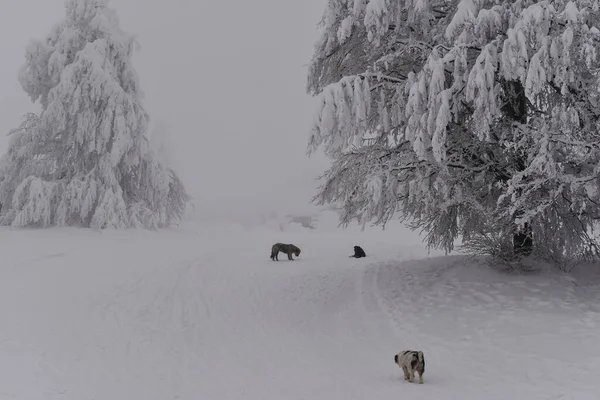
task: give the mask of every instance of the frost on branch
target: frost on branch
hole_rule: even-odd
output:
[[[474,120],[473,129],[479,140],[484,141],[490,141],[490,129],[493,125],[494,121],[499,115],[500,111],[497,102],[497,86],[495,81],[495,77],[498,67],[495,43],[485,46],[477,58],[471,70],[466,87],[465,100],[470,102],[474,105],[473,120]]]
[[[42,108],[40,115],[28,115],[21,126],[13,132],[8,150],[0,164],[0,200],[3,206],[0,222],[16,226],[69,225],[102,228],[124,228],[133,227],[156,228],[163,227],[183,216],[182,202],[190,200],[178,176],[162,162],[150,145],[147,135],[149,117],[144,110],[139,82],[131,61],[135,46],[134,37],[122,31],[115,11],[108,7],[108,0],[66,0],[66,20],[54,28],[45,41],[36,41],[28,46],[25,62],[18,79],[33,101],[40,101]]]
[[[322,99],[317,109],[310,142],[314,147],[326,142],[326,150],[331,153],[344,150],[356,142],[367,129],[367,117],[371,111],[371,95],[368,80],[357,76],[346,78],[335,84],[330,85],[324,89]]]
[[[354,221],[384,224],[395,216],[426,233],[429,246],[452,250],[456,238],[487,246],[490,254],[520,257],[533,252],[554,258],[598,256],[593,231],[600,214],[600,144],[598,134],[600,115],[600,63],[597,56],[600,43],[600,14],[598,4],[592,0],[521,2],[478,0],[432,1],[378,0],[349,2],[330,0],[325,15],[326,21],[309,69],[309,92],[320,97],[309,143],[310,152],[322,147],[333,161],[315,201],[339,203],[344,207],[342,223]],[[360,145],[360,138],[377,137],[374,144]]]
[[[56,200],[57,188],[58,184],[54,183],[45,182],[40,179],[33,176],[28,176],[16,189],[13,198],[11,210],[15,213],[12,225],[17,227],[30,226],[46,227],[50,225],[52,220],[52,205]]]
[[[460,0],[457,6],[456,12],[447,27],[446,26],[445,34],[448,39],[452,40],[463,32],[464,27],[473,23],[479,10],[477,6],[479,2],[476,0]]]

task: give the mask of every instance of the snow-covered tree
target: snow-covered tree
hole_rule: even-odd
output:
[[[0,223],[13,226],[36,226],[69,225],[100,228],[163,227],[182,216],[189,198],[182,183],[174,172],[158,159],[147,138],[148,116],[143,107],[139,80],[130,60],[136,47],[135,37],[122,31],[115,10],[108,7],[108,0],[65,0],[66,19],[54,28],[45,40],[32,42],[26,50],[26,62],[19,74],[21,85],[34,102],[39,101],[42,109],[40,115],[28,114],[19,128],[12,131],[8,150],[0,162],[0,202],[3,206]]]
[[[501,256],[522,256],[537,250],[556,256],[596,256],[599,250],[592,234],[595,221],[600,218],[600,59],[600,14],[597,0],[552,1],[458,0],[329,0],[322,23],[323,30],[309,69],[308,91],[320,97],[309,143],[309,153],[321,147],[334,161],[315,200],[320,203],[338,202],[344,205],[343,225],[353,220],[384,224],[398,213],[405,222],[426,232],[428,245],[452,251],[455,239],[461,236],[468,246]]]

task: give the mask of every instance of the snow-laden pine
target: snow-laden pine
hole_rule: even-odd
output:
[[[12,131],[8,150],[0,162],[0,202],[2,206],[1,222],[6,225],[29,226],[72,225],[100,228],[163,227],[181,217],[189,199],[182,183],[174,172],[158,158],[147,138],[149,117],[143,107],[140,85],[131,61],[136,45],[135,37],[121,30],[116,12],[108,6],[108,0],[66,0],[66,18],[42,41],[33,41],[26,50],[26,62],[20,72],[19,81],[34,102],[40,101],[41,114],[27,114],[19,128]]]
[[[467,244],[487,252],[529,254],[533,248],[555,257],[597,255],[593,231],[594,221],[600,217],[600,62],[598,55],[600,40],[600,14],[596,0],[555,1],[443,0],[329,0],[322,21],[322,32],[309,68],[308,92],[320,97],[309,142],[309,153],[321,147],[334,160],[316,200],[321,203],[334,202],[343,204],[342,224],[354,220],[384,224],[399,212],[404,221],[427,232],[429,245],[452,251],[455,239],[461,235]]]

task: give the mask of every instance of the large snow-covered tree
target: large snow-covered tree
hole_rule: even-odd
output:
[[[147,138],[149,117],[143,107],[139,81],[131,61],[136,45],[135,37],[122,31],[115,10],[108,7],[108,0],[65,0],[66,19],[54,28],[45,40],[32,42],[26,50],[26,62],[19,74],[21,85],[34,102],[40,101],[41,114],[27,114],[20,127],[12,131],[8,151],[0,161],[0,202],[2,206],[1,223],[14,226],[39,226],[68,225],[100,228],[163,227],[182,216],[189,198],[181,181],[171,169],[158,159]]]
[[[309,68],[308,92],[320,98],[309,143],[309,153],[321,148],[334,160],[315,199],[319,203],[332,202],[343,204],[342,224],[355,220],[385,225],[395,214],[414,227],[426,231],[428,245],[451,251],[458,236],[474,248],[485,248],[488,253],[512,257],[526,255],[537,249],[551,255],[583,257],[597,255],[597,244],[593,237],[594,222],[600,218],[600,59],[600,14],[597,0],[552,1],[462,0],[329,0],[322,22],[322,33]]]

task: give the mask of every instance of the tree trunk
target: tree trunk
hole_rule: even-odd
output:
[[[505,103],[501,110],[512,120],[522,124],[527,124],[527,100],[524,88],[520,81],[505,81],[503,86],[504,92]],[[533,239],[531,225],[525,222],[523,229],[514,233],[513,238],[513,247],[514,255],[519,258],[529,256],[533,250]],[[517,171],[523,171],[526,166],[526,160],[517,156],[514,160],[515,164],[514,166]],[[519,211],[516,215],[521,214]]]
[[[533,244],[532,231],[531,226],[525,222],[523,230],[516,232],[513,236],[513,248],[515,256],[519,258],[528,256],[532,253],[533,249]]]

